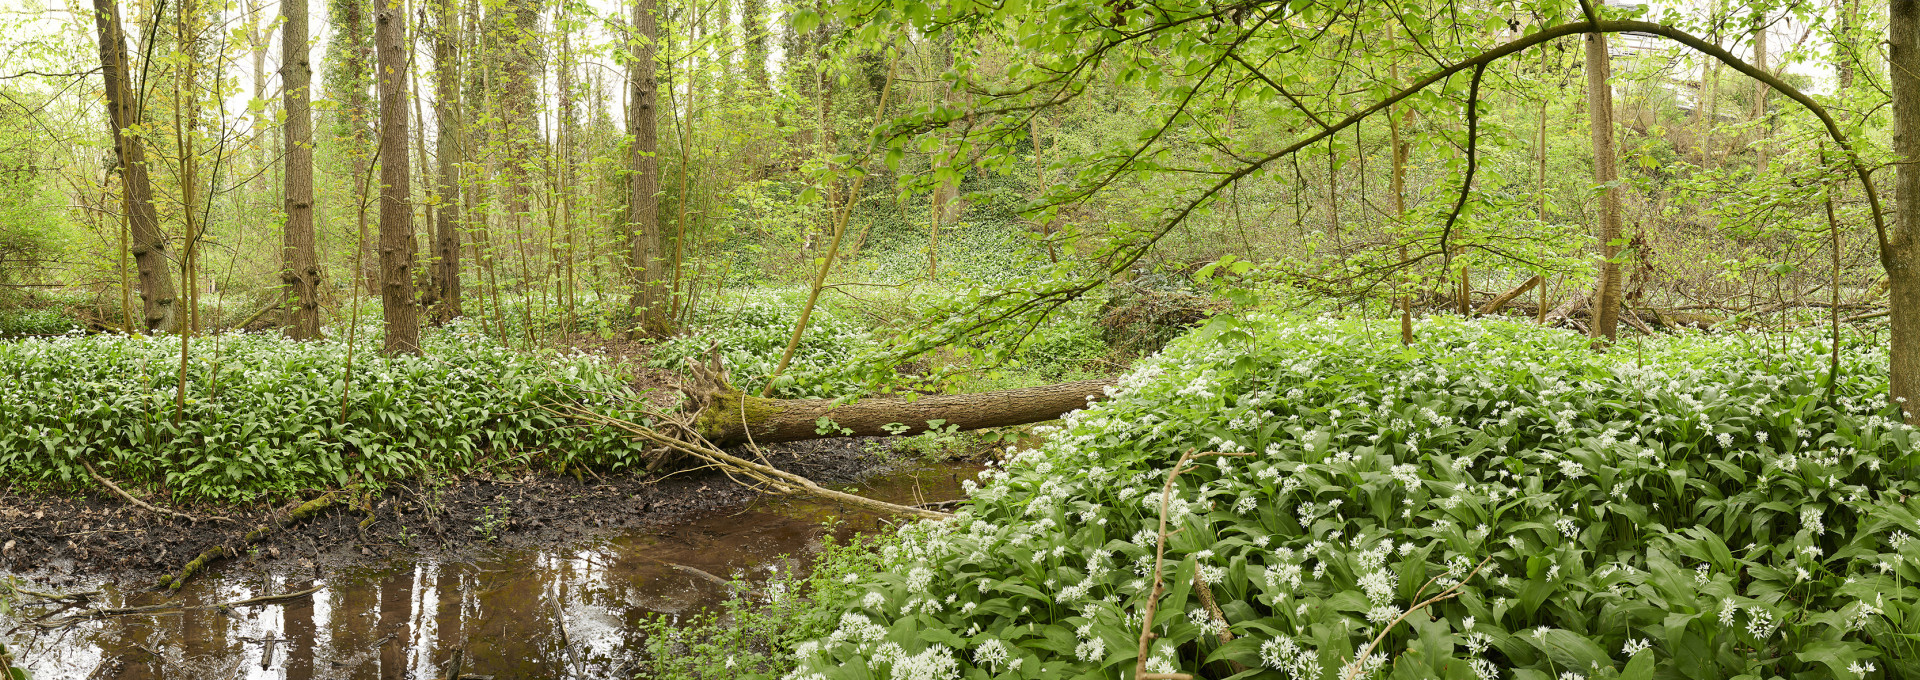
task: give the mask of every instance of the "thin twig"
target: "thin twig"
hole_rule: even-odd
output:
[[[1182,673],[1150,673],[1145,668],[1151,641],[1156,637],[1151,630],[1158,606],[1158,601],[1165,588],[1162,578],[1165,546],[1171,534],[1167,530],[1167,508],[1173,486],[1178,475],[1183,472],[1187,463],[1196,456],[1250,456],[1250,452],[1206,452],[1197,454],[1193,449],[1188,449],[1170,470],[1162,491],[1152,587],[1143,614],[1134,676],[1136,680],[1193,680],[1193,675]]]
[[[232,602],[193,606],[180,606],[163,604],[132,607],[95,609],[32,624],[36,627],[47,630],[62,629],[85,621],[118,616],[147,615],[168,615],[201,610],[219,610],[279,603],[309,596],[322,590],[324,586],[315,586],[305,590],[287,594],[262,596]]]
[[[107,478],[96,472],[89,462],[82,460],[82,464],[92,479],[101,484],[122,499],[136,506],[157,514],[184,519],[190,522],[206,521],[189,514],[158,507],[142,501],[134,497]],[[215,516],[208,519],[219,521],[232,522],[235,520],[222,516]]]
[[[1396,627],[1398,623],[1413,613],[1438,602],[1456,597],[1459,589],[1475,576],[1491,559],[1489,555],[1461,580],[1440,593],[1411,607],[1391,621],[1356,658],[1343,680],[1353,680],[1365,666],[1364,662],[1384,640],[1387,635]]]

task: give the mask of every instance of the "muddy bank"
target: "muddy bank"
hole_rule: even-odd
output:
[[[146,582],[99,571],[75,575],[63,592],[92,591],[88,604],[72,606],[25,597],[13,614],[0,614],[0,634],[36,680],[256,678],[263,680],[371,680],[448,677],[457,657],[463,673],[500,678],[632,678],[636,662],[648,654],[644,622],[661,619],[673,624],[722,603],[731,589],[715,581],[741,578],[757,599],[789,592],[781,582],[806,571],[829,533],[841,539],[882,529],[893,519],[800,497],[763,497],[739,507],[723,508],[662,527],[588,530],[560,535],[530,529],[455,551],[397,552],[388,560],[350,554],[353,565],[311,570],[290,559],[228,562],[170,595],[149,590]],[[960,481],[979,473],[980,465],[901,463],[893,470],[841,488],[892,502],[907,503],[958,498]],[[161,606],[165,612],[91,618],[66,626],[58,618],[93,607]],[[266,605],[216,606],[286,592],[307,594]]]
[[[749,502],[759,494],[723,475],[694,470],[642,478],[629,475],[583,476],[523,475],[511,478],[472,476],[433,483],[415,482],[394,485],[359,507],[338,506],[271,536],[230,562],[258,564],[276,571],[293,569],[319,571],[402,554],[436,554],[548,544],[606,529],[666,527]],[[0,484],[0,571],[28,575],[44,585],[59,587],[89,574],[113,572],[127,582],[172,572],[204,550],[220,545],[239,546],[243,535],[289,506],[220,509],[232,522],[192,522],[156,515],[103,491],[80,497],[24,493]],[[880,438],[818,440],[763,447],[771,464],[826,484],[847,484],[900,465]]]

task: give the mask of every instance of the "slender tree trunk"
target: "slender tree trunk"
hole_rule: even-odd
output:
[[[462,303],[459,223],[461,218],[461,144],[460,69],[458,43],[458,12],[453,0],[437,0],[439,4],[434,46],[435,76],[436,151],[439,170],[437,222],[435,226],[433,282],[439,302],[431,316],[436,323],[443,323],[463,314]]]
[[[406,81],[408,70],[405,13],[398,0],[385,0],[379,6],[376,21],[376,45],[379,66],[381,183],[379,220],[382,305],[386,325],[383,352],[419,354],[419,325],[412,278],[414,259],[413,209],[410,200],[410,164],[407,146],[409,118]]]
[[[167,255],[167,242],[159,228],[143,141],[127,132],[129,128],[141,122],[144,113],[138,109],[131,87],[131,73],[117,2],[113,0],[95,0],[96,24],[99,34],[99,48],[109,116],[108,120],[122,179],[123,209],[128,218],[132,252],[138,274],[140,296],[143,302],[143,328],[150,333],[172,331],[176,324],[176,295]]]
[[[286,222],[283,232],[283,285],[288,286],[288,305],[291,310],[287,334],[295,340],[319,338],[319,295],[320,273],[316,251],[314,225],[313,152],[310,95],[311,74],[308,0],[280,0],[283,19],[282,64],[283,93],[286,118],[283,130],[285,142],[285,169],[284,182]]]
[[[1909,424],[1920,424],[1920,354],[1920,239],[1916,239],[1916,230],[1920,230],[1920,167],[1911,162],[1895,163],[1895,195],[1893,228],[1879,254],[1888,275],[1891,332],[1890,347],[1890,397],[1901,407]],[[1893,153],[1904,161],[1920,160],[1920,0],[1890,0],[1888,17],[1889,73],[1893,110]]]
[[[1753,54],[1753,66],[1764,71],[1768,70],[1768,36],[1767,17],[1763,11],[1757,17],[1758,25],[1753,32],[1754,45]],[[1767,115],[1767,99],[1771,88],[1763,82],[1755,81],[1754,100],[1751,118],[1756,121],[1766,120]],[[1766,126],[1758,127],[1758,138],[1754,146],[1756,155],[1755,166],[1755,174],[1765,172],[1769,158],[1766,141],[1770,135]]]
[[[1839,0],[1836,12],[1836,36],[1833,53],[1831,57],[1836,73],[1838,88],[1843,93],[1853,86],[1855,71],[1855,62],[1850,45],[1854,38],[1853,34],[1858,23],[1858,0]]]
[[[630,166],[632,171],[628,197],[628,213],[630,264],[634,286],[630,309],[635,335],[643,337],[663,337],[671,331],[670,317],[672,313],[667,286],[669,282],[658,212],[659,177],[658,170],[656,40],[659,33],[656,15],[658,0],[636,0],[634,7],[634,28],[630,82],[631,92],[628,131],[633,138]]]
[[[1618,241],[1621,230],[1621,209],[1619,189],[1613,185],[1617,177],[1613,130],[1613,115],[1609,57],[1606,36],[1602,34],[1593,34],[1586,37],[1585,50],[1589,105],[1591,121],[1595,183],[1607,186],[1600,195],[1601,211],[1594,231],[1599,249],[1599,279],[1594,292],[1594,314],[1591,335],[1597,342],[1615,340],[1621,292],[1620,271],[1615,259],[1619,251]]]
[[[1408,149],[1402,139],[1401,128],[1403,122],[1397,107],[1390,107],[1388,113],[1391,152],[1390,189],[1397,225],[1404,226],[1406,210],[1404,178]],[[1402,290],[1397,296],[1397,305],[1400,309],[1400,319],[1401,341],[1403,345],[1412,345],[1414,338],[1411,317],[1411,295],[1405,290],[1410,284],[1409,277],[1403,275],[1399,278]],[[1399,71],[1396,60],[1389,64],[1391,81],[1399,83]],[[1399,260],[1403,262],[1407,259],[1407,249],[1403,242],[1397,249]],[[1387,35],[1390,43],[1393,35],[1390,27]]]

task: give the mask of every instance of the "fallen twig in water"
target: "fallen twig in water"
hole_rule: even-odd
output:
[[[169,615],[202,610],[227,610],[233,608],[271,604],[307,597],[322,590],[323,586],[315,586],[308,589],[292,593],[264,596],[231,602],[206,605],[184,606],[165,604],[130,607],[94,609],[42,621],[34,621],[30,625],[47,630],[63,629],[82,622],[112,617],[140,615]]]

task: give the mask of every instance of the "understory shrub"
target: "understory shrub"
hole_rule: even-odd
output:
[[[1885,405],[1885,350],[1849,339],[1833,401],[1825,399],[1827,344],[1817,336],[1675,335],[1590,352],[1584,337],[1522,323],[1433,319],[1418,323],[1419,344],[1400,347],[1397,324],[1255,316],[1238,333],[1190,334],[1130,372],[1107,401],[1071,416],[1039,449],[1019,453],[970,491],[973,503],[951,520],[911,524],[880,551],[879,567],[848,588],[813,596],[834,629],[792,647],[776,674],[796,680],[855,678],[1127,678],[1135,666],[1169,468],[1187,450],[1247,453],[1247,457],[1204,457],[1174,482],[1167,506],[1166,567],[1146,668],[1216,678],[1815,678],[1920,677],[1920,484],[1914,480],[1913,434]],[[1201,586],[1218,602],[1218,616],[1202,605]],[[1442,591],[1457,595],[1409,612]]]
[[[295,343],[275,334],[240,333],[194,339],[189,345],[184,406],[175,400],[182,369],[179,337],[80,336],[0,342],[0,478],[31,485],[74,488],[90,485],[83,463],[114,479],[169,491],[182,498],[240,503],[267,494],[361,483],[376,484],[425,472],[584,466],[617,470],[640,461],[641,447],[608,430],[581,430],[541,407],[570,402],[612,409],[609,395],[623,388],[621,376],[598,359],[584,356],[535,357],[500,348],[462,322],[425,335],[422,356],[380,356],[378,332],[364,332],[355,345],[350,386],[343,384],[349,346],[343,339]]]

